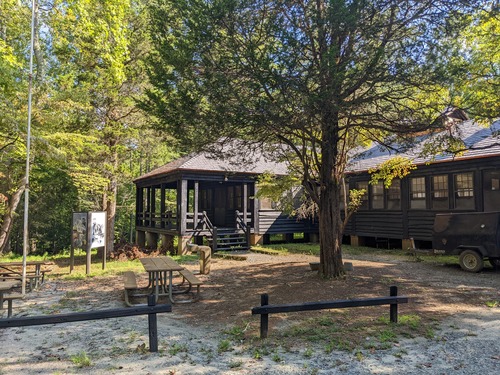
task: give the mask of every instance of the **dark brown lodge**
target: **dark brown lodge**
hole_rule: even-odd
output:
[[[468,150],[460,156],[443,153],[433,156],[422,157],[423,145],[437,140],[442,134],[421,137],[416,147],[406,151],[394,152],[392,148],[376,145],[353,158],[346,173],[347,186],[352,189],[367,189],[362,206],[351,218],[345,230],[344,242],[363,245],[408,248],[413,238],[419,248],[431,248],[433,220],[437,213],[456,212],[500,211],[500,120],[486,128],[469,121],[465,121],[446,131],[452,131],[462,139]],[[136,220],[137,242],[141,245],[156,246],[160,235],[162,245],[171,249],[174,237],[178,237],[178,252],[184,252],[192,240],[198,243],[205,241],[215,250],[248,248],[252,244],[269,242],[274,235],[288,241],[297,236],[309,242],[317,240],[318,226],[308,220],[299,221],[273,209],[273,203],[266,199],[255,199],[257,176],[267,170],[279,176],[287,173],[286,165],[265,159],[262,155],[249,155],[246,163],[215,159],[204,153],[184,157],[147,173],[134,181],[137,188]],[[412,160],[418,168],[405,178],[393,181],[391,187],[385,189],[382,183],[371,184],[369,171],[396,155],[404,156]]]
[[[178,237],[177,252],[184,253],[191,240],[199,244],[205,242],[215,250],[224,250],[247,249],[250,245],[269,242],[271,234],[283,234],[287,240],[293,239],[293,233],[301,233],[309,241],[309,234],[317,235],[318,227],[307,221],[300,222],[276,210],[272,202],[266,199],[255,199],[257,177],[264,172],[271,172],[278,176],[287,173],[286,165],[266,159],[263,155],[258,155],[249,152],[246,156],[215,158],[207,153],[203,152],[186,156],[158,168],[134,180],[136,187],[136,240],[138,245],[156,247],[159,239],[166,250],[173,250],[174,237]]]

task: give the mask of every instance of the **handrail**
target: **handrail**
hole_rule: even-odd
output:
[[[214,226],[211,222],[208,216],[206,211],[202,211],[202,220],[197,224],[200,225],[206,225],[206,230],[207,228],[212,235],[213,236],[214,234]]]
[[[244,217],[241,216],[239,211],[237,210],[235,211],[236,221],[236,227],[240,229],[244,232],[247,244],[247,247],[250,243],[250,226],[245,222]]]

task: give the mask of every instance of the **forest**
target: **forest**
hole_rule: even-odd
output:
[[[409,143],[413,135],[438,129],[435,121],[446,108],[457,107],[486,126],[499,116],[500,26],[498,1],[462,0],[458,1],[260,0],[3,0],[0,4],[0,253],[22,253],[27,144],[28,96],[30,81],[32,95],[29,184],[29,233],[31,253],[57,253],[69,249],[72,211],[106,211],[108,216],[107,247],[132,239],[135,209],[134,178],[181,155],[230,138],[244,139],[250,147],[273,147],[286,144],[282,156],[292,167],[290,171],[303,185],[312,203],[318,206],[320,228],[333,228],[321,235],[322,274],[332,276],[343,272],[339,264],[341,225],[339,212],[341,179],[352,148],[396,136]],[[34,72],[30,78],[29,68],[32,31]]]

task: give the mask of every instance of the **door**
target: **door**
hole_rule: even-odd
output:
[[[222,186],[216,188],[214,192],[214,220],[213,224],[217,227],[225,227],[226,225],[225,221],[226,215],[226,187]]]

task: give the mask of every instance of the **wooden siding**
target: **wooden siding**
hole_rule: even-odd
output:
[[[297,233],[313,233],[318,232],[318,224],[307,220],[297,220],[297,218],[287,216],[279,211],[261,210],[259,211],[258,228],[258,233],[263,234],[274,234]]]
[[[399,211],[360,211],[349,220],[349,224],[345,230],[345,235],[352,235],[390,238],[401,239],[403,232],[403,214]]]
[[[408,234],[407,238],[412,238],[420,240],[432,241],[432,236],[434,221],[435,216],[437,212],[435,211],[414,211],[410,210],[407,215],[408,225]]]

